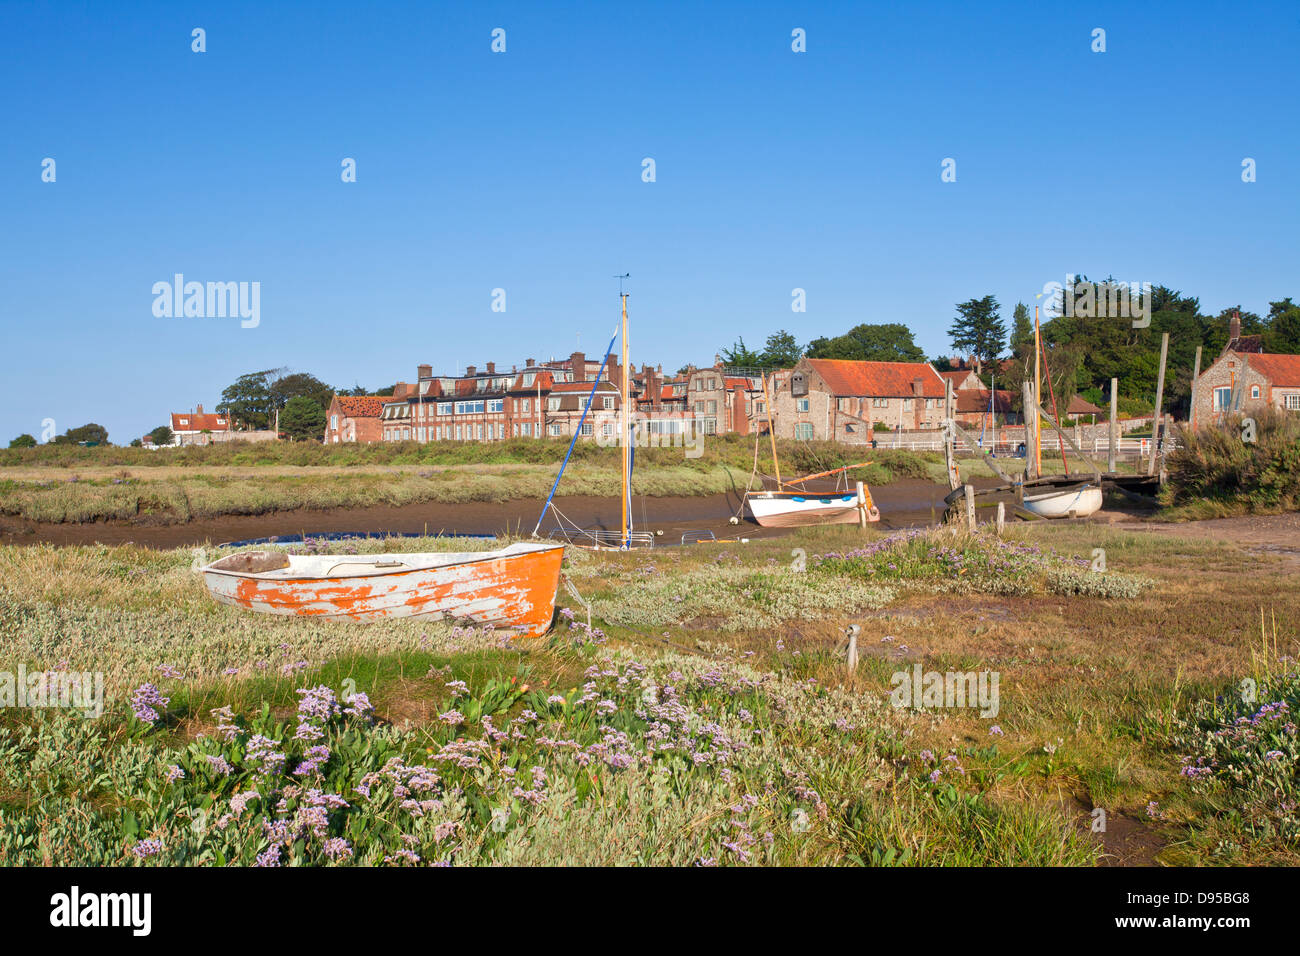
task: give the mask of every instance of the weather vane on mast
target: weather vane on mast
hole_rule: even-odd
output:
[[[623,279],[630,278],[630,272],[620,275],[613,276],[619,280],[620,298],[623,296]]]

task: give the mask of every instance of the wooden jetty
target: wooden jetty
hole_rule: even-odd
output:
[[[1161,397],[1169,333],[1163,335],[1156,411],[1153,420],[1153,447],[1145,475],[1116,472],[1114,451],[1118,433],[1116,411],[1117,381],[1112,379],[1110,410],[1110,448],[1106,468],[1087,455],[1061,426],[1057,418],[1042,406],[1036,369],[1035,381],[1024,381],[1023,389],[1026,426],[1033,414],[1035,427],[1027,427],[1026,474],[1013,476],[966,431],[954,419],[955,402],[951,381],[947,382],[945,399],[946,463],[951,492],[945,498],[948,520],[957,520],[964,512],[967,522],[974,525],[975,498],[1014,492],[1016,503],[1009,509],[1014,516],[1027,520],[1040,520],[1041,516],[1022,507],[1026,492],[1068,491],[1091,483],[1106,491],[1115,491],[1141,504],[1152,506],[1158,504],[1156,496],[1164,478],[1163,471],[1155,468],[1157,454],[1155,436],[1161,433]],[[1062,444],[1063,462],[1066,443],[1085,468],[1076,474],[1040,475],[1041,437],[1039,423],[1043,418],[1053,425]],[[1003,482],[999,485],[978,490],[961,483],[956,458],[958,441],[972,449]]]

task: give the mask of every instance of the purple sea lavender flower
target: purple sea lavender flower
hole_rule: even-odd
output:
[[[281,846],[278,843],[270,847],[265,851],[257,856],[254,866],[259,867],[280,867]]]
[[[346,839],[335,837],[325,841],[323,847],[323,851],[328,858],[333,860],[346,859],[353,857],[353,849]]]
[[[143,859],[154,856],[160,852],[163,848],[161,841],[156,839],[149,839],[138,842],[130,849],[138,858]]]
[[[146,683],[132,691],[130,702],[135,717],[143,722],[151,724],[157,722],[160,718],[157,708],[165,709],[169,702],[169,698],[161,694],[157,687],[150,683]]]

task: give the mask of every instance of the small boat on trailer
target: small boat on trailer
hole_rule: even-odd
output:
[[[356,622],[419,617],[440,618],[515,630],[520,637],[539,637],[551,627],[564,549],[564,544],[521,542],[490,552],[429,552],[368,555],[293,555],[271,550],[242,551],[217,560],[199,569],[213,598],[218,602],[262,613]]]
[[[1103,491],[1098,485],[1089,483],[1073,488],[1023,496],[1023,506],[1025,510],[1044,518],[1088,517],[1100,510],[1103,503]]]

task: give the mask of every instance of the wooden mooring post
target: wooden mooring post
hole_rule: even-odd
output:
[[[996,509],[996,533],[1000,536],[1004,533],[1005,527],[1005,504],[998,501]]]
[[[1110,397],[1107,472],[1114,475],[1116,469],[1118,434],[1117,411],[1117,392],[1118,378],[1111,378]]]
[[[1169,338],[1169,333],[1162,333],[1162,339],[1151,440],[1150,451],[1147,468],[1147,474],[1152,476],[1155,472],[1156,461],[1159,456],[1159,445],[1162,415],[1163,394]]]
[[[1189,424],[1191,431],[1195,433],[1197,420],[1197,402],[1198,396],[1197,383],[1200,373],[1202,353],[1202,346],[1197,346],[1195,354],[1194,366],[1191,385]]]
[[[968,531],[973,532],[976,530],[975,496],[973,486],[969,484],[964,484],[964,496],[966,523]]]

